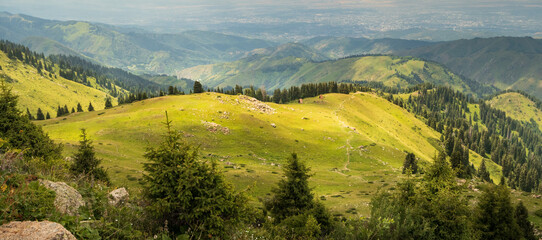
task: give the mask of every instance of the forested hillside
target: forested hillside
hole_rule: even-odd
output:
[[[28,109],[29,115],[37,119],[44,119],[36,115],[54,117],[80,111],[87,111],[91,104],[93,109],[103,109],[108,100],[112,104],[117,104],[116,97],[132,94],[145,93],[149,95],[158,94],[162,87],[158,84],[119,69],[103,67],[74,56],[53,55],[48,57],[31,51],[24,46],[5,41],[0,41],[0,62],[2,78],[21,98],[19,107],[23,110]],[[41,113],[37,114],[39,108]]]

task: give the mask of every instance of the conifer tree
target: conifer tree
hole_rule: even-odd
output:
[[[0,138],[5,140],[6,142],[3,146],[24,150],[24,156],[41,158],[45,160],[55,159],[61,157],[62,147],[54,143],[43,131],[40,127],[32,123],[17,107],[17,96],[12,93],[11,89],[5,83],[1,75],[0,77]]]
[[[514,216],[514,208],[511,203],[510,192],[503,180],[498,186],[492,185],[487,187],[480,197],[476,210],[476,214],[474,222],[474,227],[481,239],[520,239],[521,237],[519,227]]]
[[[483,159],[478,170],[478,177],[484,181],[488,182],[492,182],[491,178],[490,180],[490,175],[486,167],[485,160],[486,159]]]
[[[83,112],[83,111],[82,107],[80,103],[77,103],[77,112]]]
[[[45,118],[45,117],[41,109],[42,108],[38,108],[36,116],[37,121],[38,120],[44,120]]]
[[[93,107],[91,102],[90,101],[88,108],[88,110],[89,112],[94,111],[94,107]]]
[[[218,165],[214,162],[210,163],[199,159],[199,150],[183,141],[180,134],[172,129],[166,113],[166,122],[167,132],[163,138],[163,142],[156,147],[149,147],[144,156],[148,161],[144,165],[145,172],[144,177],[145,190],[144,195],[149,201],[150,205],[148,209],[162,225],[167,219],[169,230],[176,234],[185,232],[190,228],[190,234],[197,238],[204,234],[210,238],[225,238],[228,232],[233,230],[234,226],[242,221],[246,207],[246,198],[243,193],[235,192],[231,184],[227,183],[224,177],[218,169]]]
[[[75,113],[75,108],[73,107],[72,106],[71,113]]]
[[[198,81],[195,81],[194,84],[193,89],[193,93],[202,93],[204,91],[203,88],[202,84]]]
[[[46,119],[51,119],[51,117],[48,111],[46,114]]]
[[[315,220],[321,226],[308,235],[311,236],[316,232],[324,234],[330,231],[331,225],[330,215],[326,208],[320,203],[315,201],[310,187],[308,183],[310,168],[306,167],[298,158],[296,153],[292,153],[284,167],[284,174],[286,178],[280,180],[277,187],[272,190],[272,197],[264,201],[264,206],[274,219],[275,223],[280,224],[284,224],[287,230],[294,229],[293,233],[311,231],[311,229],[305,229],[307,224],[311,219]],[[297,235],[298,238],[306,237]]]
[[[416,174],[418,171],[418,167],[415,155],[412,153],[407,153],[407,154],[404,161],[402,174],[403,173],[404,175],[407,171],[411,171],[412,174]]]
[[[73,157],[74,162],[70,169],[74,175],[81,175],[103,181],[107,183],[109,182],[109,178],[105,170],[100,165],[102,160],[97,158],[95,155],[94,147],[92,146],[92,142],[87,136],[86,129],[81,129],[81,136],[80,144],[78,150]]]
[[[30,112],[28,108],[26,110],[27,113],[26,113],[29,120],[34,120],[34,117]]]
[[[521,234],[524,239],[529,240],[535,240],[536,238],[534,234],[534,227],[532,223],[528,220],[528,211],[525,206],[524,206],[522,201],[520,201],[516,207],[515,210],[515,218],[520,229]]]
[[[105,101],[105,109],[108,109],[113,107],[111,100],[110,96],[109,98],[108,96]]]

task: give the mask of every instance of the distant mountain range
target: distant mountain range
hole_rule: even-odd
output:
[[[433,62],[428,62],[410,57],[399,57],[379,55],[371,56],[360,56],[344,58],[336,60],[326,60],[314,50],[300,44],[289,43],[274,48],[263,50],[266,54],[255,54],[233,62],[199,66],[180,71],[178,77],[198,80],[210,87],[224,87],[237,85],[260,87],[270,90],[310,83],[334,81],[343,82],[378,82],[390,87],[404,87],[424,83],[430,83],[450,86],[458,90],[475,95],[483,90],[477,83],[467,81],[440,64]]]
[[[316,37],[302,42],[300,43],[313,48],[329,58],[340,58],[353,55],[366,54],[392,54],[397,51],[406,50],[436,44],[433,42],[412,40],[396,39],[387,38],[379,39],[356,38],[346,37]]]
[[[74,55],[93,62],[124,69],[139,74],[167,74],[201,81],[210,87],[244,85],[264,86],[269,89],[286,87],[292,85],[309,82],[328,81],[378,80],[390,85],[394,84],[405,85],[399,81],[384,81],[381,77],[389,78],[395,72],[382,74],[376,77],[370,72],[354,75],[348,73],[361,71],[355,63],[344,69],[344,63],[352,60],[341,60],[322,63],[331,59],[338,59],[354,55],[383,54],[402,56],[412,56],[440,63],[449,68],[448,73],[455,72],[468,85],[480,90],[480,86],[475,87],[472,81],[502,90],[509,89],[522,90],[542,100],[542,40],[528,37],[507,37],[479,38],[446,42],[434,42],[386,38],[376,39],[341,37],[318,37],[299,42],[280,45],[272,42],[203,31],[189,31],[176,34],[157,34],[134,28],[123,28],[104,24],[73,21],[56,21],[3,12],[0,16],[0,38],[24,44],[34,51],[49,54]],[[185,80],[177,80],[170,78],[150,78],[160,83],[177,84],[185,89],[190,83]],[[417,71],[410,72],[399,69],[401,76],[421,76]],[[438,77],[428,76],[423,82],[446,82]],[[325,66],[331,67],[322,73]],[[386,71],[394,68],[389,66]],[[449,85],[458,83],[452,81]]]
[[[460,40],[435,44],[410,50],[393,52],[395,54],[405,56],[414,56],[438,62],[447,66],[456,73],[460,74],[484,84],[489,84],[501,89],[513,89],[522,90],[539,98],[542,99],[542,39],[535,39],[528,37],[498,37],[494,38],[478,38],[467,40]]]
[[[103,64],[122,68],[141,73],[164,73],[171,74],[178,70],[188,67],[204,64],[236,60],[247,52],[257,48],[264,48],[274,45],[271,42],[202,31],[189,31],[176,34],[157,34],[140,31],[136,31],[103,24],[75,21],[63,21],[47,20],[25,15],[13,14],[2,12],[0,16],[0,38],[14,42],[25,44],[35,51],[43,52],[47,55],[52,54],[58,54],[83,55]]]

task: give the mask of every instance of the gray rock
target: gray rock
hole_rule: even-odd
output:
[[[110,192],[108,196],[109,202],[109,204],[114,205],[116,206],[125,202],[128,200],[129,194],[125,188],[123,187],[121,188],[119,188]]]
[[[39,181],[42,185],[51,190],[55,191],[56,195],[55,199],[54,204],[58,211],[64,214],[73,215],[77,214],[79,207],[86,205],[81,195],[77,190],[63,182],[54,182],[46,180],[40,179]]]
[[[37,239],[46,240],[76,240],[76,238],[67,230],[61,225],[57,223],[48,221],[44,221],[40,222],[36,221],[14,221],[0,226],[0,239],[7,240],[33,240]]]

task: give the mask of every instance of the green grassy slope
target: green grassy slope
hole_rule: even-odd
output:
[[[481,83],[492,84],[501,89],[515,89],[522,90],[542,100],[542,68],[539,66],[542,61],[542,40],[528,37],[519,38],[515,37],[498,37],[484,39],[480,38],[447,42],[402,52],[397,54],[402,55],[415,56],[433,60],[444,64],[450,68],[455,72],[466,76]]]
[[[43,76],[37,73],[37,69],[31,66],[24,64],[20,61],[14,61],[9,59],[4,52],[0,52],[0,65],[1,67],[0,74],[7,76],[7,85],[12,87],[14,93],[19,96],[19,109],[26,111],[27,107],[34,116],[38,108],[42,109],[43,113],[49,112],[52,118],[56,116],[56,110],[58,105],[62,106],[67,105],[69,109],[76,107],[78,102],[82,105],[85,112],[90,101],[96,109],[103,109],[105,104],[105,98],[109,95],[104,91],[99,90],[93,77],[88,79],[95,88],[90,87],[71,81],[65,79],[59,76],[55,77]],[[116,104],[116,99],[113,98],[113,104]]]
[[[181,131],[187,141],[200,147],[203,158],[216,160],[224,169],[226,176],[240,188],[251,186],[250,194],[256,198],[268,193],[281,176],[280,166],[291,152],[296,152],[312,169],[314,176],[311,183],[318,197],[324,196],[326,204],[335,211],[342,212],[352,207],[357,208],[364,216],[368,216],[368,203],[372,195],[378,188],[391,186],[401,177],[399,173],[406,151],[412,151],[419,157],[422,165],[427,164],[441,147],[438,140],[440,135],[410,113],[371,93],[343,94],[326,94],[323,99],[313,98],[305,99],[305,104],[264,104],[243,96],[235,96],[213,93],[160,97],[101,111],[68,116],[65,120],[54,119],[40,122],[53,139],[67,145],[66,152],[73,152],[77,143],[80,128],[85,128],[94,140],[97,151],[115,184],[138,187],[137,179],[141,177],[144,150],[147,146],[157,144],[164,131],[165,111],[167,111],[175,129]]]
[[[462,79],[439,64],[423,61],[418,59],[387,56],[373,56],[357,57],[321,62],[313,62],[301,57],[292,56],[283,58],[273,58],[268,55],[258,55],[260,56],[249,57],[233,62],[219,64],[199,66],[180,71],[179,76],[194,79],[199,79],[208,86],[213,87],[233,86],[237,84],[244,85],[265,86],[269,90],[307,83],[335,81],[372,81],[381,82],[387,86],[408,86],[426,82],[442,85],[447,85],[466,93],[473,93],[470,87]]]
[[[53,40],[47,38],[41,37],[29,37],[25,39],[20,43],[28,47],[34,51],[39,53],[43,53],[47,56],[52,54],[56,54],[76,56],[86,59],[89,58]]]
[[[535,103],[520,93],[510,92],[496,96],[487,102],[491,105],[491,106],[498,109],[503,111],[510,117],[517,120],[528,122],[536,122],[536,123],[542,131],[542,111],[536,108]]]

